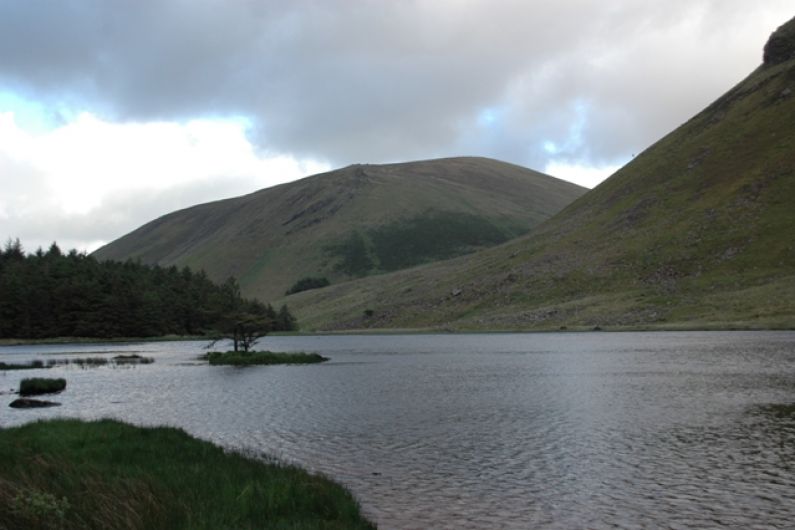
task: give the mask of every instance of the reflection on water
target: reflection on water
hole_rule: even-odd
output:
[[[0,360],[17,362],[64,352],[111,356],[134,351],[157,361],[128,370],[51,368],[46,375],[67,377],[68,387],[59,410],[17,411],[7,407],[13,396],[0,394],[0,424],[9,425],[49,416],[116,417],[142,424],[170,424],[229,447],[272,455],[330,475],[350,487],[380,528],[629,528],[792,527],[795,509],[795,333],[640,333],[270,337],[261,346],[280,351],[316,351],[332,359],[321,365],[237,368],[207,366],[194,361],[204,343],[168,343],[0,348]],[[0,374],[0,392],[14,387],[33,371]]]

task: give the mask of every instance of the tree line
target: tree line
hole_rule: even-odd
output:
[[[151,266],[132,261],[122,262],[99,261],[74,249],[64,254],[54,242],[47,251],[41,249],[26,255],[19,240],[9,240],[0,251],[0,338],[36,339],[58,337],[82,337],[101,338],[182,335],[232,336],[243,322],[248,327],[255,327],[262,336],[270,331],[287,331],[296,329],[296,320],[285,305],[278,312],[271,305],[242,297],[236,280],[232,277],[220,285],[211,281],[203,271],[195,272],[187,268]]]

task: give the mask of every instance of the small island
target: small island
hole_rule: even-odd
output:
[[[57,393],[63,391],[66,387],[66,380],[63,378],[26,378],[21,380],[19,387],[19,396],[27,396]]]
[[[325,362],[329,359],[316,353],[294,352],[281,353],[266,351],[232,351],[222,352],[214,351],[203,355],[202,358],[208,360],[210,365],[226,365],[239,366],[262,365],[297,364],[309,364]]]

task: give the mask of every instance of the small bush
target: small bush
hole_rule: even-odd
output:
[[[19,394],[23,396],[37,395],[60,392],[66,388],[66,380],[62,378],[27,378],[20,381]]]
[[[306,277],[297,281],[285,294],[289,295],[308,290],[320,288],[330,285],[330,283],[328,279],[324,277]]]

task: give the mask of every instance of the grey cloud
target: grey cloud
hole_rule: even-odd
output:
[[[88,0],[81,2],[4,2],[0,8],[0,86],[15,88],[51,102],[72,101],[120,120],[179,119],[197,116],[241,114],[253,120],[253,137],[263,149],[323,159],[339,165],[356,161],[377,162],[463,153],[491,155],[542,169],[548,157],[541,147],[545,139],[563,143],[572,128],[572,108],[584,103],[588,110],[581,141],[564,156],[593,162],[613,161],[638,151],[688,117],[739,79],[737,53],[760,54],[765,37],[774,27],[761,28],[760,41],[749,45],[733,38],[741,30],[791,16],[789,1],[771,0],[750,3],[737,0],[649,1],[619,0],[607,3],[581,0],[534,2],[515,0],[473,2],[342,0],[247,1],[177,0]],[[478,114],[485,108],[502,108],[501,122],[489,128],[477,123]],[[677,42],[676,28],[694,24],[697,42]],[[655,47],[644,48],[650,36],[660,38]],[[599,60],[615,61],[613,68],[598,67]]]

